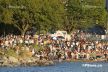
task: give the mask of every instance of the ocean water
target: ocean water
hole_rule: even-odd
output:
[[[55,65],[49,66],[40,66],[26,67],[0,67],[0,72],[108,72],[108,63],[106,62],[95,62],[91,63],[87,62],[64,62],[60,63],[56,63]]]

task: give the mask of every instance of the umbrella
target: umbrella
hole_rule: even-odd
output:
[[[52,37],[53,40],[57,40],[57,37],[53,36],[55,37]]]
[[[62,36],[57,36],[57,39],[61,40],[64,39],[66,39]]]

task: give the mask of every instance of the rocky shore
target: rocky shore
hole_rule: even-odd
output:
[[[0,67],[10,67],[23,66],[46,66],[53,65],[57,62],[58,64],[58,62],[62,62],[65,60],[61,60],[59,61],[60,60],[56,61],[48,60],[44,59],[40,60],[39,58],[29,57],[31,58],[16,58],[11,56],[7,57],[4,56],[1,60],[0,58]],[[104,59],[99,59],[97,60],[66,60],[64,61],[71,62],[97,62],[101,61],[108,62],[108,60]]]
[[[44,59],[40,60],[37,58],[32,58],[34,57],[28,58],[23,59],[25,58],[22,59],[18,59],[14,57],[10,56],[11,57],[3,57],[0,61],[0,67],[10,67],[23,66],[44,66],[53,65],[55,63],[52,61],[46,60]]]

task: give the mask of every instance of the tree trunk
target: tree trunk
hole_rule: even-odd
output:
[[[21,31],[21,35],[23,35],[24,36],[26,32],[27,31]]]
[[[24,25],[26,24],[22,24],[22,28],[21,29],[20,25],[15,24],[16,27],[20,30],[21,34],[21,35],[25,35],[25,34],[29,27],[30,29],[31,26],[28,24]]]

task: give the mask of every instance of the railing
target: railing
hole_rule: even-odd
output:
[[[97,35],[93,34],[95,35],[91,34],[87,34],[82,36],[84,37],[82,38],[86,38],[87,40],[91,40],[104,41],[108,41],[108,35]],[[81,37],[81,35],[78,35],[78,37]]]

